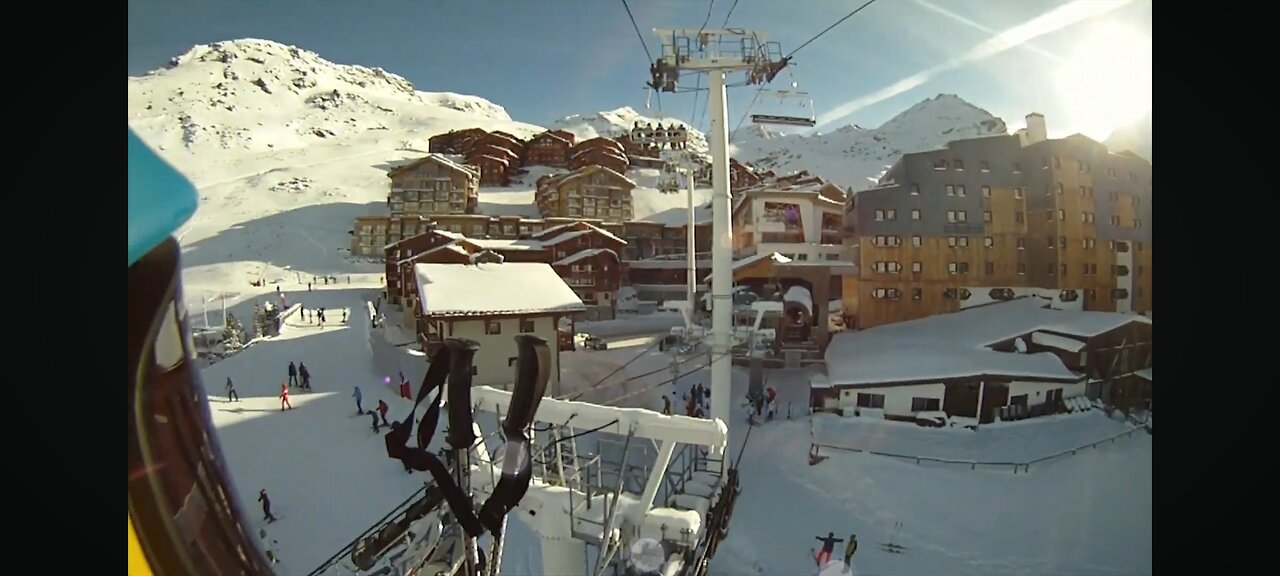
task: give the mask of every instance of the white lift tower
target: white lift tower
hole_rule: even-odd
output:
[[[726,90],[726,73],[744,72],[746,85],[771,81],[788,63],[777,43],[769,41],[765,32],[737,29],[654,29],[661,42],[661,56],[651,67],[651,89],[675,93],[681,74],[704,73],[708,76],[710,127],[708,135],[712,157],[712,203],[713,219],[712,246],[711,408],[713,418],[726,423],[730,421],[732,360],[730,355],[733,339],[733,250],[731,217],[732,201],[730,190]]]

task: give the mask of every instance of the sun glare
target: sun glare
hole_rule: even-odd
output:
[[[1056,80],[1058,91],[1068,115],[1067,123],[1073,130],[1099,140],[1106,139],[1115,128],[1137,120],[1152,110],[1152,38],[1126,26],[1110,23],[1094,27],[1080,43],[1066,65],[1061,69]]]

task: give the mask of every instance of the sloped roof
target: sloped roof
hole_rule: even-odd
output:
[[[446,264],[421,263],[414,266],[423,314],[436,317],[453,317],[558,313],[585,312],[585,305],[550,266],[544,263],[508,263]]]

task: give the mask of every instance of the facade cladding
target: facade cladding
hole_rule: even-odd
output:
[[[863,328],[951,311],[982,301],[1005,299],[1033,287],[1065,302],[1079,302],[1085,310],[1147,312],[1151,310],[1152,171],[1150,162],[1128,153],[1110,154],[1104,145],[1081,135],[1053,140],[1044,139],[1043,118],[1028,117],[1030,129],[1019,133],[950,142],[944,149],[905,155],[887,172],[879,187],[852,194],[845,203],[845,256],[859,265],[857,277],[846,277],[843,297],[847,323]]]

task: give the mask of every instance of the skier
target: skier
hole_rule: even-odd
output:
[[[228,376],[226,383],[226,388],[228,400],[229,402],[234,401],[239,401],[239,397],[237,392],[235,389],[232,379]]]
[[[348,313],[346,308],[343,308],[342,313],[342,322],[345,323],[347,322],[347,313]]]
[[[310,373],[303,363],[299,362],[297,373],[301,378],[300,388],[307,390],[311,390],[310,379]]]
[[[271,504],[270,499],[265,489],[261,489],[259,494],[258,501],[261,502],[265,520],[269,523],[275,522],[278,519],[271,513]]]
[[[362,394],[360,389],[358,385],[354,387],[354,392],[352,396],[355,398],[355,402],[357,407],[357,411],[360,416],[364,414],[362,407]]]
[[[766,407],[766,421],[772,421],[776,414],[776,403],[774,399],[771,398],[767,400]]]
[[[856,534],[851,533],[845,549],[844,561],[845,565],[851,566],[851,560],[857,550],[858,544],[856,537]]]
[[[380,432],[380,424],[378,418],[378,414],[375,410],[371,410],[367,413],[369,413],[371,417],[371,421],[373,430],[376,434]]]
[[[297,367],[291,360],[288,367],[288,376],[289,378],[288,382],[290,386],[294,386],[298,385],[298,372]]]
[[[835,544],[844,540],[835,538],[833,532],[829,532],[826,537],[815,537],[824,544],[816,558],[817,564],[819,568],[823,567],[830,561],[830,557],[834,549]]]
[[[662,415],[672,415],[671,399],[663,395],[663,404]],[[673,391],[673,396],[675,393]]]
[[[386,418],[386,414],[389,409],[389,405],[386,404],[384,400],[379,399],[377,407],[377,411],[381,418],[382,425],[386,426],[389,425]]]
[[[288,382],[282,384],[282,391],[279,397],[281,400],[281,411],[284,411],[288,406],[288,409],[292,409],[292,407],[288,397],[289,391]]]

